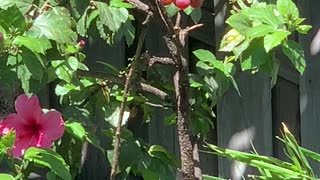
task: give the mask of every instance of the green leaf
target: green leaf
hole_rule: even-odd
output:
[[[86,27],[88,30],[93,20],[95,20],[99,15],[99,10],[94,10],[94,12],[93,10],[87,18],[86,23]]]
[[[82,123],[76,122],[75,121],[71,119],[66,122],[65,123],[65,127],[67,132],[69,133],[74,137],[80,140],[81,141],[83,141],[85,137],[86,133],[86,132],[85,128],[80,124]]]
[[[26,94],[30,94],[30,88],[29,90],[30,86],[29,81],[30,80],[32,75],[26,65],[19,65],[17,71],[17,75],[18,79],[20,79],[22,86],[23,89]]]
[[[3,180],[15,180],[15,179],[12,175],[8,174],[0,173],[0,179]]]
[[[120,107],[114,107],[116,108],[112,108],[109,110],[108,111],[106,115],[105,120],[109,122],[112,126],[117,127],[117,126],[119,119],[120,111]],[[122,125],[125,125],[130,115],[130,111],[126,110],[125,110],[122,122]]]
[[[307,34],[308,32],[312,27],[311,25],[300,25],[297,27],[297,31],[302,34]]]
[[[67,62],[69,66],[72,70],[77,70],[79,65],[79,63],[78,59],[73,56],[70,56],[67,61]]]
[[[299,72],[302,75],[305,69],[306,65],[304,54],[304,51],[302,47],[297,43],[291,40],[287,40],[289,41],[284,42],[282,46],[282,50],[284,54],[288,57],[291,62]]]
[[[90,4],[90,0],[80,0],[82,1],[76,0],[72,0],[68,1],[70,2],[70,9],[73,16],[74,17],[77,19],[85,12]]]
[[[23,32],[24,32],[27,27],[27,24],[23,15],[16,6],[11,6],[5,10],[1,10],[0,8],[0,26],[2,26],[8,33],[10,30],[10,28],[15,27],[13,28],[18,28],[18,31]],[[0,2],[1,4],[2,0]]]
[[[51,170],[57,175],[63,179],[66,180],[71,180],[72,178],[69,171],[69,167],[61,156],[55,152],[51,150],[47,149],[41,149],[33,147],[27,149],[24,155],[24,159],[49,168]]]
[[[51,44],[49,40],[45,38],[35,38],[22,36],[18,36],[13,40],[13,44],[14,44],[21,47],[21,46],[25,46],[26,47],[30,50],[36,53],[40,53],[45,54],[45,51],[52,48]]]
[[[193,51],[193,53],[200,61],[205,62],[211,62],[215,60],[216,60],[216,58],[210,51],[201,49],[197,49],[199,50]]]
[[[280,64],[279,60],[275,57],[273,55],[272,59],[269,60],[264,64],[260,67],[261,71],[264,72],[270,76],[271,76],[271,86],[273,87],[276,83],[278,75],[278,71],[279,71]]]
[[[127,1],[119,0],[111,0],[110,2],[110,6],[120,8],[124,8],[128,9],[133,8],[135,7],[131,4],[126,2]]]
[[[150,156],[158,158],[165,162],[167,164],[173,165],[177,167],[179,166],[178,160],[170,153],[163,147],[159,145],[153,145],[149,148],[148,153]]]
[[[265,24],[262,24],[255,26],[249,29],[246,34],[247,37],[252,38],[262,37],[270,33],[275,31],[276,30],[273,26]]]
[[[0,142],[0,153],[5,153],[3,154],[7,153],[7,150],[12,148],[14,145],[15,140],[16,136],[16,133],[13,131],[11,131],[5,135],[1,137]]]
[[[249,8],[242,11],[241,12],[245,14],[251,20],[255,22],[256,23],[263,23],[269,25],[270,25],[274,28],[277,29],[281,27],[283,23],[283,21],[279,13],[277,13],[275,5],[270,4],[265,7],[259,7]]]
[[[170,17],[172,17],[177,14],[180,10],[180,9],[175,6],[174,3],[173,3],[169,4],[169,5],[165,7],[166,11]]]
[[[267,52],[268,52],[275,47],[281,44],[283,40],[285,40],[291,33],[289,31],[279,30],[271,34],[267,34],[264,38],[264,47],[266,51]]]
[[[213,95],[216,94],[217,90],[219,86],[214,77],[209,75],[207,76],[205,76],[204,79],[206,89],[208,89],[207,91]]]
[[[75,44],[75,43],[77,39],[77,34],[72,29],[72,22],[68,10],[62,7],[54,7],[42,14],[37,17],[27,33],[27,35],[36,38],[40,38],[45,37],[49,39],[57,41],[59,43],[66,43]]]
[[[245,40],[245,36],[241,35],[239,32],[234,29],[232,29],[226,33],[223,37],[221,42],[219,51],[222,51],[229,52],[233,51],[235,47],[239,45],[239,44]]]
[[[72,84],[66,84],[62,85],[58,84],[55,89],[55,94],[59,96],[63,96],[74,90],[75,90],[79,91],[80,89],[80,87],[78,86],[76,86]]]
[[[258,68],[267,61],[271,59],[269,54],[267,54],[263,46],[263,44],[262,40],[255,40],[251,42],[249,47],[242,53],[241,68],[243,70],[256,69]]]
[[[25,14],[31,7],[34,0],[1,0],[0,3],[0,9],[5,9],[5,10],[12,6],[17,6],[19,10],[20,10],[22,14]]]
[[[200,20],[202,16],[202,13],[201,8],[195,8],[197,9],[193,9],[190,15],[190,16],[194,23],[198,23]]]
[[[247,164],[254,167],[268,170],[273,173],[283,175],[289,178],[292,178],[299,179],[303,177],[297,167],[292,164],[271,157],[263,156],[256,154],[249,153],[232,150],[228,149],[224,149],[214,145],[210,144],[207,143],[207,147],[211,149],[216,154],[236,160]]]
[[[84,12],[84,13],[79,20],[77,24],[77,32],[80,34],[78,35],[85,36],[87,34],[87,30],[86,26],[87,14],[88,10],[87,8]]]
[[[251,28],[252,24],[248,16],[243,13],[238,13],[230,16],[226,21],[230,26],[238,32],[243,35],[245,35],[250,28]]]
[[[115,42],[118,42],[121,41],[124,36],[127,43],[128,46],[131,46],[133,43],[135,36],[135,28],[132,24],[130,20],[128,20],[123,24],[122,24],[121,28],[119,30],[116,34],[115,39],[116,39]]]
[[[67,82],[68,83],[70,83],[73,77],[73,75],[74,71],[73,71],[68,63],[67,65],[65,64],[69,62],[68,61],[60,60],[54,60],[56,61],[51,61],[52,66],[53,66],[55,69],[56,67],[55,72],[58,78]]]
[[[282,17],[288,20],[293,20],[299,18],[299,12],[297,6],[290,0],[278,0],[276,6],[277,4],[277,9],[280,13]]]
[[[27,66],[28,70],[31,74],[33,79],[38,80],[42,80],[44,72],[44,64],[42,60],[38,54],[34,53],[28,49],[24,48],[22,48],[22,53],[20,54],[22,58],[22,62]]]
[[[127,9],[123,8],[119,8],[109,7],[106,3],[100,2],[96,2],[97,7],[99,11],[100,12],[99,17],[100,20],[103,25],[107,26],[110,31],[114,32],[118,31],[121,25],[121,24],[126,22],[129,16]]]

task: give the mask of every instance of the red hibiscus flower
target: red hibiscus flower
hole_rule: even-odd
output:
[[[43,113],[37,96],[33,96],[29,98],[24,94],[19,96],[16,100],[15,104],[15,108],[17,113],[9,114],[6,119],[2,120],[0,123],[0,135],[7,134],[11,129],[15,130],[16,134],[16,138],[15,143],[13,149],[11,153],[15,158],[20,157],[24,154],[25,150],[30,147],[49,148],[51,147],[53,141],[57,140],[63,135],[64,131],[64,122],[60,112],[53,110],[48,111],[47,113]]]

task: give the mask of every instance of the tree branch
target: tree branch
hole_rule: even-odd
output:
[[[181,16],[178,12],[176,21],[174,26],[170,18],[166,13],[163,7],[158,3],[157,4],[159,13],[169,32],[169,37],[165,38],[168,48],[173,60],[176,64],[177,69],[174,73],[173,81],[174,83],[176,103],[177,125],[178,137],[179,141],[181,164],[181,168],[182,176],[184,180],[193,180],[197,178],[201,180],[201,170],[197,168],[197,175],[195,175],[195,167],[193,153],[193,144],[191,140],[190,130],[189,128],[191,113],[191,106],[189,101],[190,97],[189,92],[188,67],[188,62],[183,53],[183,49],[185,45],[185,40],[187,36],[189,31],[190,31],[202,26],[200,25],[194,26],[190,28],[182,29],[180,24],[181,22]]]
[[[121,104],[120,109],[119,117],[117,127],[115,134],[114,153],[112,167],[110,177],[111,180],[115,180],[115,179],[117,172],[120,152],[119,152],[121,140],[121,130],[122,124],[125,108],[129,94],[129,90],[134,74],[136,71],[137,64],[140,59],[140,57],[146,33],[146,29],[144,26],[138,40],[138,43],[135,55],[131,66],[127,75],[126,74],[126,79],[124,89],[123,100]],[[146,20],[149,20],[151,14],[148,13]],[[145,25],[149,22],[144,20],[143,25]]]
[[[141,56],[145,59],[146,59],[149,67],[153,66],[155,64],[173,65],[175,65],[175,63],[172,59],[172,58],[167,57],[163,57],[151,56],[147,53],[145,53]]]

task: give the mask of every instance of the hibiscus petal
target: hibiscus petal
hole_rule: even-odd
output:
[[[63,135],[64,131],[64,122],[61,115],[62,114],[57,111],[50,111],[45,114],[43,114],[42,120],[37,122],[41,125],[43,133],[51,140],[56,140],[60,138]]]
[[[18,114],[27,121],[33,121],[35,120],[34,115],[38,116],[38,115],[42,113],[42,110],[39,104],[39,101],[37,96],[33,96],[29,98],[24,94],[22,94],[17,98],[15,103],[15,107],[17,114]]]
[[[18,136],[23,135],[27,133],[27,129],[26,128],[27,122],[17,114],[9,114],[6,119],[0,122],[0,134],[5,135],[3,134],[7,134],[11,129],[14,129],[16,132],[16,136]]]
[[[18,158],[22,156],[24,153],[26,149],[30,147],[30,141],[32,138],[32,136],[24,136],[16,139],[14,147],[12,151],[12,154],[14,158]]]

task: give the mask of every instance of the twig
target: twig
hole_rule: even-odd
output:
[[[40,14],[44,11],[49,7],[51,7],[50,4],[49,0],[46,0],[43,5],[40,9],[39,12]]]
[[[171,99],[170,95],[169,95],[165,92],[159,89],[147,84],[141,83],[139,83],[139,88],[140,86],[139,90],[140,88],[143,92],[147,92],[149,93],[157,96],[161,98],[160,99],[167,101],[171,101]]]
[[[84,106],[90,99],[92,97],[97,93],[98,93],[100,89],[106,86],[110,86],[114,84],[123,84],[125,83],[125,79],[121,77],[104,76],[99,73],[90,72],[84,71],[78,71],[78,73],[76,73],[80,76],[91,77],[97,78],[104,79],[104,80],[98,87],[93,90],[92,91],[88,97],[80,105],[80,106]],[[141,82],[132,82],[132,84],[131,85],[139,91],[149,93],[159,97],[160,99],[168,101],[170,100],[171,101],[172,99],[170,95],[163,91],[151,85]]]
[[[121,140],[121,130],[124,113],[127,100],[127,99],[129,95],[129,87],[130,87],[133,76],[133,75],[136,70],[137,63],[140,58],[141,53],[143,45],[146,32],[146,28],[143,28],[141,33],[139,37],[138,44],[134,58],[134,59],[127,75],[126,74],[126,79],[124,89],[123,100],[120,107],[120,112],[117,127],[115,134],[114,153],[112,167],[110,177],[111,180],[115,180],[115,179],[117,172],[120,152],[119,152]],[[150,14],[147,15],[150,16]],[[147,19],[149,18],[148,16]]]
[[[175,65],[175,63],[172,59],[172,58],[167,57],[163,57],[151,56],[147,53],[145,53],[141,56],[145,59],[146,59],[149,67],[153,66],[155,64],[173,65]]]
[[[174,31],[174,25],[170,18],[167,14],[164,8],[159,2],[158,0],[155,0],[156,2],[158,12],[163,22],[167,28],[167,29],[169,33],[173,33]]]

